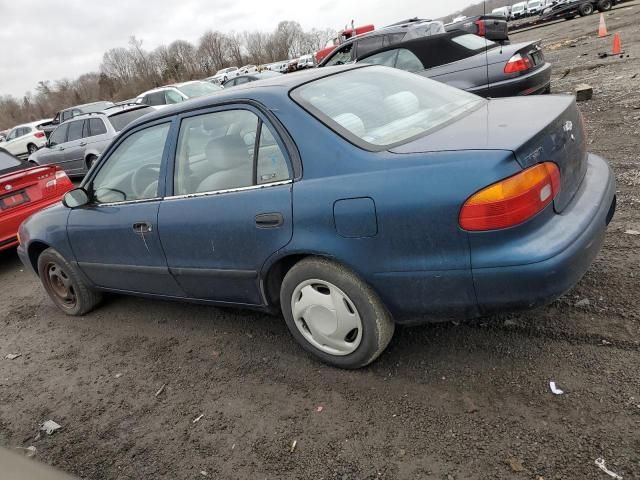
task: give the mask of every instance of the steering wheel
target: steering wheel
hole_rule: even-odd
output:
[[[158,164],[146,164],[138,168],[131,176],[131,189],[137,199],[150,198],[154,196],[154,187],[157,192],[158,179],[159,177],[160,165]]]

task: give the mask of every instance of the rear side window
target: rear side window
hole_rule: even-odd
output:
[[[0,148],[0,174],[5,170],[21,165],[20,161],[9,154],[4,150]]]
[[[179,195],[226,190],[289,179],[289,172],[285,158],[271,131],[253,112],[241,109],[221,111],[188,118],[181,121],[174,178],[174,194]]]
[[[107,133],[107,131],[103,121],[98,118],[92,118],[88,120],[89,128],[89,136],[94,136],[103,134]]]
[[[330,128],[353,143],[367,149],[379,150],[403,143],[423,135],[483,105],[486,101],[480,97],[435,81],[399,70],[373,66],[353,70],[315,80],[299,87],[291,93],[292,98]]]
[[[424,69],[423,65],[416,55],[410,51],[406,49],[399,49],[396,61],[395,67],[399,69],[411,72],[416,72]]]
[[[172,90],[166,90],[165,93],[165,100],[167,104],[173,104],[182,102],[183,100],[182,96],[176,92]]]
[[[377,35],[370,37],[361,39],[357,43],[357,56],[360,57],[383,47],[383,35]]]
[[[384,37],[384,46],[394,45],[394,44],[398,43],[403,40],[406,34],[406,33],[402,32],[404,33],[397,33],[386,35]]]
[[[63,122],[72,118],[73,114],[71,110],[67,110],[62,112],[62,119],[61,121]]]
[[[120,131],[130,123],[135,120],[154,110],[148,107],[147,107],[137,108],[119,113],[109,116],[109,120],[113,127],[116,132]],[[106,130],[102,133],[106,133]]]
[[[395,67],[396,62],[396,58],[398,51],[397,49],[393,49],[375,54],[363,59],[362,58],[362,62],[374,65],[379,65],[391,67]]]
[[[70,122],[68,129],[67,141],[73,141],[78,140],[82,138],[83,128],[84,124],[84,120],[80,120],[78,121]]]
[[[143,99],[143,103],[152,106],[164,105],[166,104],[164,91],[158,91],[160,92],[155,92],[145,95]]]

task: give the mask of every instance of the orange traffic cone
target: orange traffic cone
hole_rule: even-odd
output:
[[[612,55],[620,55],[622,52],[621,41],[619,32],[615,32],[613,40],[613,44]]]
[[[606,37],[608,34],[605,22],[604,15],[600,13],[600,19],[598,33],[598,37]]]

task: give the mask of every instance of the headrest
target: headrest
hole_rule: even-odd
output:
[[[383,102],[386,110],[390,115],[392,120],[408,117],[418,112],[420,107],[419,101],[416,95],[408,91],[402,91],[386,97]]]

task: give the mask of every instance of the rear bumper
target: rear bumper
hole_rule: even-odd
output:
[[[530,73],[498,82],[491,83],[489,86],[489,92],[487,96],[487,86],[471,90],[473,93],[477,93],[483,96],[495,97],[502,97],[538,94],[542,93],[550,86],[551,80],[551,64],[547,62],[542,67],[537,69]]]
[[[23,208],[17,207],[14,212],[10,210],[0,218],[0,251],[14,247],[18,244],[17,235],[20,224],[29,217],[35,213],[43,209],[60,202],[61,196],[27,205]]]
[[[570,203],[561,214],[553,214],[538,230],[521,238],[517,244],[499,244],[493,248],[474,248],[474,238],[470,239],[472,247],[472,273],[480,313],[485,314],[508,309],[530,308],[549,303],[568,291],[579,281],[589,268],[602,246],[607,226],[615,212],[615,181],[614,176],[606,161],[594,155],[589,155],[587,172],[580,188]],[[532,263],[520,264],[510,264],[519,256],[531,258]],[[485,265],[490,262],[498,262],[502,264],[494,267]]]

